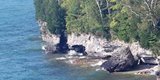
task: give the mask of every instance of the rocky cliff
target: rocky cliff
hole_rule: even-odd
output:
[[[131,44],[127,43],[124,42],[119,40],[107,41],[106,39],[92,35],[93,34],[82,34],[72,33],[68,35],[68,41],[67,43],[69,46],[70,47],[74,45],[83,45],[85,47],[85,51],[86,51],[88,55],[87,57],[89,57],[96,58],[91,60],[87,58],[84,59],[83,57],[83,60],[78,58],[79,59],[72,59],[68,61],[66,61],[72,64],[82,64],[82,63],[86,65],[89,64],[91,66],[99,66],[103,64],[103,63],[109,59],[106,59],[110,57],[107,56],[113,56],[111,55],[118,52],[120,56],[122,54],[119,52],[123,52],[125,50],[121,50],[125,47],[128,46],[128,49],[130,49],[131,53],[130,55],[133,55],[134,61],[137,61],[137,63],[138,64],[140,64],[140,62],[138,62],[139,61],[144,57],[153,57],[152,52],[150,50],[142,49],[138,42],[135,42]],[[59,43],[59,36],[57,35],[52,34],[48,31],[47,27],[47,23],[43,21],[39,20],[38,23],[40,27],[41,35],[43,41],[44,41],[51,46],[50,50],[53,50],[53,45],[57,45],[55,44]],[[156,59],[154,60],[154,58],[152,62],[150,59],[151,63],[157,63],[153,61],[157,60]],[[72,51],[70,51],[68,52],[72,54]],[[131,62],[134,63],[136,63],[135,62]],[[70,59],[70,57],[68,58]],[[105,62],[107,63],[109,62]],[[104,64],[106,65],[108,64]],[[110,59],[111,60],[112,58]],[[122,61],[123,63],[123,60]],[[125,68],[124,69],[125,71]]]
[[[133,55],[136,56],[138,54],[143,54],[152,55],[152,52],[149,50],[148,50],[141,48],[141,47],[138,42],[135,42],[131,44],[129,44],[119,40],[109,41],[106,40],[106,39],[95,36],[91,34],[80,34],[72,33],[68,35],[68,43],[70,46],[75,45],[84,45],[86,49],[87,52],[90,53],[94,53],[109,54],[115,50],[119,49],[121,47],[125,46],[129,46]],[[41,34],[42,40],[53,45],[56,45],[59,41],[59,36],[52,34],[48,31],[47,27],[47,23],[43,21],[39,20],[38,23],[40,27]]]

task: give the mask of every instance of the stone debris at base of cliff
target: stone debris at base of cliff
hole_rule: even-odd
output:
[[[113,72],[126,71],[130,70],[137,64],[135,59],[134,58],[134,57],[131,52],[129,47],[124,47],[119,51],[118,51],[111,56],[111,58],[110,58],[105,62],[103,63],[101,67],[102,67],[108,71],[111,72]]]
[[[78,55],[80,56],[76,55],[72,55],[66,54],[65,56],[61,57],[54,58],[57,60],[61,60],[69,64],[81,66],[79,67],[99,67],[99,69],[101,64],[102,66],[102,62],[103,63],[107,60],[99,59],[94,59],[90,57],[86,56],[84,56]]]
[[[83,45],[85,48],[85,50],[88,54],[89,55],[93,56],[94,53],[96,53],[95,56],[103,57],[106,56],[111,55],[117,50],[122,48],[120,47],[129,46],[132,53],[135,58],[137,59],[137,55],[143,54],[148,55],[152,55],[152,52],[148,50],[141,48],[141,47],[138,42],[135,42],[131,44],[129,44],[119,40],[107,41],[107,40],[103,38],[97,37],[91,34],[80,34],[72,33],[68,35],[68,42],[67,42],[69,46],[78,45]],[[40,27],[42,40],[50,44],[55,45],[59,42],[59,36],[54,35],[49,32],[47,28],[46,30],[47,24],[47,23],[43,21],[39,20],[38,23],[41,28]],[[97,54],[98,52],[98,56]]]
[[[85,54],[79,52],[77,56],[77,52],[74,48],[74,51],[69,51],[69,55],[68,55],[65,57],[57,59],[58,60],[64,60],[68,63],[71,64],[80,65],[91,66],[89,67],[95,66],[99,66],[106,61],[112,57],[112,55],[118,51],[121,51],[124,47],[129,46],[131,53],[132,54],[135,61],[137,61],[141,59],[139,58],[150,57],[155,57],[151,54],[153,53],[149,50],[148,50],[141,48],[141,47],[138,42],[134,42],[131,44],[129,44],[119,40],[107,41],[107,40],[103,38],[97,37],[91,34],[82,34],[72,33],[68,35],[68,40],[67,44],[71,47],[75,45],[83,45],[87,54],[87,56],[81,56]],[[48,45],[44,46],[43,49],[48,53],[54,53],[55,46],[59,41],[59,36],[54,35],[49,32],[47,28],[47,23],[43,21],[39,20],[38,23],[41,28],[40,28],[42,40],[46,42],[47,44],[52,45],[48,47]],[[75,51],[76,53],[73,52]]]

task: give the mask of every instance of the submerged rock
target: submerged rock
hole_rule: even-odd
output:
[[[125,71],[130,69],[134,66],[135,62],[134,56],[132,54],[129,47],[124,47],[120,50],[119,50],[110,57],[112,58],[110,58],[100,66],[102,67],[106,70],[110,72],[114,72]]]

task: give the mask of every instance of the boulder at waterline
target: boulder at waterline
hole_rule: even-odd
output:
[[[59,43],[56,45],[56,49],[55,53],[67,53],[69,51],[68,44],[63,44]]]
[[[100,66],[102,67],[106,70],[110,72],[114,72],[125,71],[130,69],[134,67],[132,66],[134,66],[136,62],[133,55],[132,54],[129,47],[122,47],[122,48],[112,55],[111,58],[110,58]]]
[[[154,65],[158,65],[157,58],[155,57],[141,57],[140,59],[142,64]]]
[[[87,53],[85,51],[85,46],[81,45],[74,45],[72,46],[71,46],[70,50],[73,50],[77,52],[78,53],[82,53],[83,55],[87,55]]]
[[[67,55],[72,56],[83,56],[83,53],[78,53],[74,50],[69,50]]]

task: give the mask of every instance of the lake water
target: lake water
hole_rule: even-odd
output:
[[[109,74],[105,72],[101,71],[96,71],[93,69],[81,68],[65,64],[65,63],[59,61],[53,60],[55,59],[51,57],[44,54],[44,53],[41,49],[42,42],[40,38],[40,35],[39,28],[36,22],[35,18],[35,14],[34,5],[32,0],[0,0],[0,80],[156,80],[152,77],[142,76],[125,75],[121,75]]]

